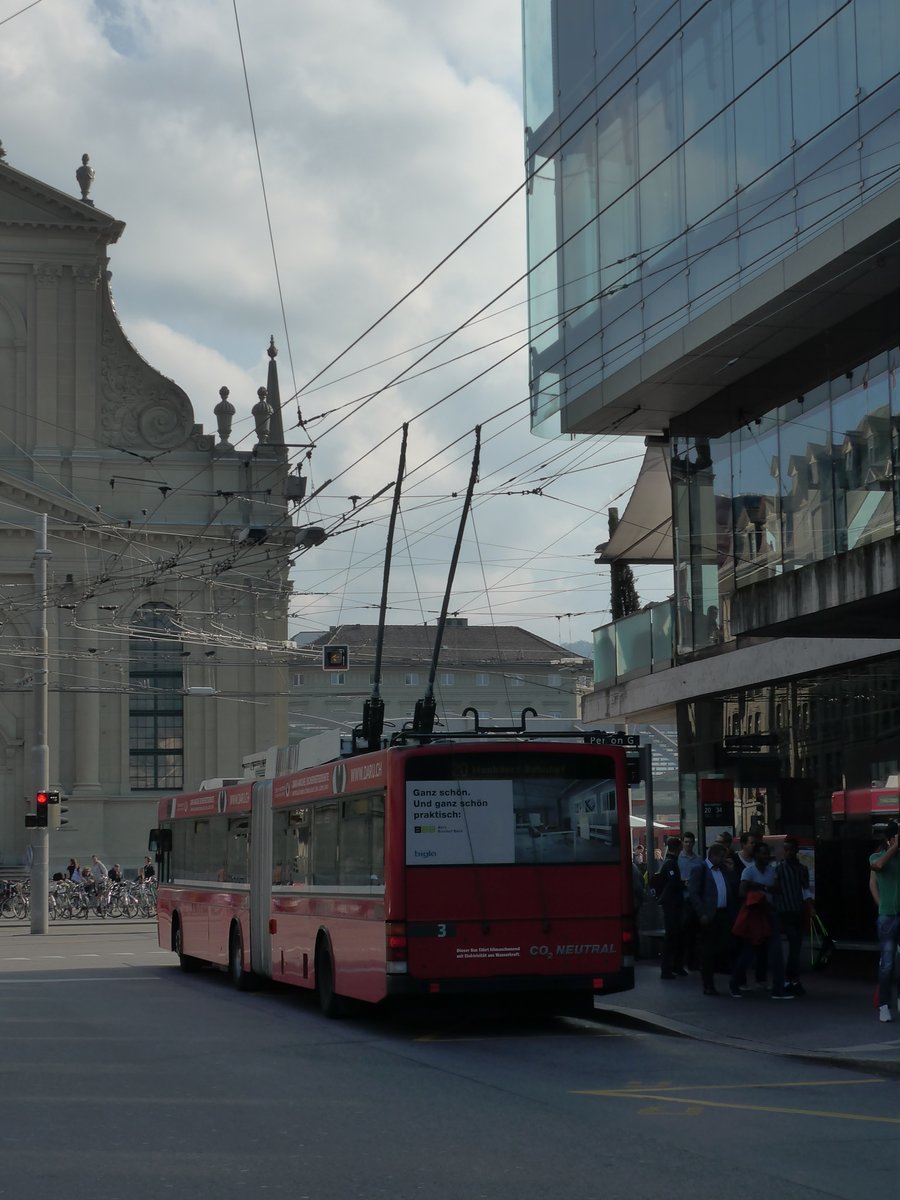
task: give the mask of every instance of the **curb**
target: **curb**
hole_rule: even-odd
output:
[[[614,1008],[616,1007],[595,1006],[593,1019],[613,1025],[644,1030],[667,1036],[676,1037],[743,1051],[754,1050],[775,1056],[896,1078],[900,1078],[900,1052],[896,1060],[868,1057],[850,1050],[844,1051],[836,1050],[806,1051],[717,1034],[686,1024],[674,1021],[644,1010]]]

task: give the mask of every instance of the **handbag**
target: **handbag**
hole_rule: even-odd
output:
[[[733,936],[747,940],[756,945],[766,942],[773,932],[773,924],[765,905],[765,898],[762,893],[756,891],[748,893],[732,927]]]
[[[811,966],[813,970],[823,970],[828,966],[835,947],[835,943],[818,914],[813,912],[810,919],[809,931],[810,953]]]

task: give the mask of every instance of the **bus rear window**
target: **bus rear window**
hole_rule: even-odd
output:
[[[620,861],[617,801],[613,761],[605,756],[529,753],[523,749],[522,755],[452,753],[409,759],[406,780],[406,861],[409,866],[518,863],[616,863]]]

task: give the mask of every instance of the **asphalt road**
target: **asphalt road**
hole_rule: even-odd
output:
[[[310,997],[279,987],[238,994],[219,972],[182,975],[172,954],[158,950],[151,925],[126,924],[55,927],[45,938],[0,923],[0,1051],[5,1115],[0,1124],[0,1195],[32,1200],[76,1194],[157,1194],[181,1199],[287,1195],[298,1200],[376,1200],[381,1197],[439,1200],[528,1200],[595,1195],[695,1200],[700,1193],[722,1200],[894,1196],[900,1171],[900,1084],[888,1079],[583,1022],[509,1014],[418,1013],[392,1016],[372,1013],[337,1022],[320,1017]]]

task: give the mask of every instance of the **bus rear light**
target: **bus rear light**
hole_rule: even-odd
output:
[[[605,980],[602,978],[595,978],[592,982],[593,990],[595,991],[602,990],[605,986]]]
[[[388,963],[405,963],[407,959],[408,942],[405,922],[388,922],[386,926],[386,959]]]
[[[269,933],[273,935],[277,933],[277,920],[271,917],[268,923],[268,927]]]
[[[436,982],[431,982],[428,989],[430,994],[435,994],[440,992],[440,984]]]

